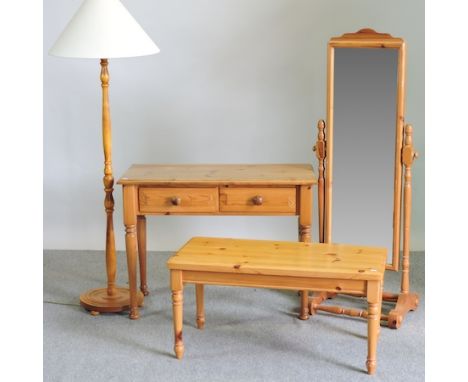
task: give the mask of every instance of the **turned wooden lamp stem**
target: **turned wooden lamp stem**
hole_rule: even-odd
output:
[[[109,94],[108,90],[109,86],[108,59],[100,59],[101,71],[100,75],[102,91],[102,131],[104,158],[104,176],[103,180],[105,193],[105,197],[104,204],[107,217],[106,226],[106,257],[107,283],[107,292],[109,296],[114,295],[115,291],[116,265],[115,242],[113,219],[114,206],[113,191],[114,180],[112,170],[112,141],[111,124],[109,102]]]
[[[104,159],[104,175],[103,180],[105,195],[104,204],[106,215],[106,242],[105,247],[106,261],[107,287],[92,289],[84,293],[80,297],[80,304],[94,315],[104,312],[118,312],[126,310],[130,308],[130,297],[128,288],[116,286],[116,280],[117,262],[115,246],[115,237],[113,223],[114,202],[113,193],[114,180],[112,169],[112,144],[111,125],[109,101],[109,84],[108,59],[102,58],[100,62],[101,69],[100,76],[102,91],[102,132]],[[143,302],[143,294],[139,292],[136,298],[136,304],[141,306]]]

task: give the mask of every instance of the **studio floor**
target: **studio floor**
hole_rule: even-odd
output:
[[[394,330],[382,327],[378,348],[376,376],[369,376],[364,372],[367,349],[367,328],[365,320],[319,313],[306,321],[297,320],[299,298],[295,292],[261,289],[206,286],[205,291],[206,327],[201,331],[195,328],[195,293],[193,285],[186,286],[184,296],[184,334],[185,354],[183,360],[176,360],[173,351],[173,338],[171,296],[165,263],[172,252],[148,252],[148,275],[150,294],[147,298],[139,320],[131,321],[126,313],[92,316],[79,306],[79,294],[88,289],[105,285],[104,254],[97,251],[44,251],[44,381],[248,381],[424,381],[425,318],[424,313],[424,253],[412,254],[411,289],[420,294],[420,304],[417,310],[409,314],[400,329]],[[388,271],[385,282],[385,291],[399,292],[399,274]],[[120,285],[127,284],[125,253],[118,253],[118,279]],[[348,297],[339,297],[332,301],[350,307],[365,307],[364,300]],[[384,310],[389,310],[392,304],[384,304]]]

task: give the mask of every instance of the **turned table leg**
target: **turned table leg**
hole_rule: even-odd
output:
[[[126,234],[125,236],[127,259],[129,281],[130,297],[130,310],[129,317],[132,319],[138,319],[139,317],[136,267],[137,265],[137,249],[136,226],[137,219],[136,210],[136,187],[132,186],[126,186],[123,188],[124,206],[124,221]]]
[[[309,297],[308,291],[307,291],[304,290],[300,292],[300,296],[301,302],[299,319],[300,318],[301,320],[305,320],[309,319],[309,309],[308,305]]]
[[[182,272],[171,270],[171,284],[172,296],[173,314],[174,336],[175,340],[174,349],[177,359],[182,359],[184,352],[184,347],[182,335],[183,321],[183,291]]]
[[[140,272],[140,290],[146,297],[149,293],[147,283],[147,265],[146,267],[147,259],[146,234],[146,217],[143,215],[139,215],[137,218],[137,230],[138,248],[138,252]]]
[[[377,344],[380,331],[380,321],[382,297],[382,286],[380,281],[369,281],[367,289],[368,313],[367,319],[368,323],[368,353],[366,365],[369,374],[375,374],[377,361],[376,363]]]
[[[312,242],[311,233],[312,205],[312,188],[309,184],[308,186],[300,186],[299,207],[299,241],[304,242]],[[303,320],[307,320],[309,317],[308,294],[308,290],[302,290],[300,294],[300,298],[301,302],[299,319]]]
[[[196,299],[197,315],[197,320],[196,318],[198,330],[199,329],[203,329],[205,324],[204,300],[204,285],[202,284],[197,284],[195,285],[196,291]]]

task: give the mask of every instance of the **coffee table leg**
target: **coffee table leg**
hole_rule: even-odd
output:
[[[380,329],[381,304],[382,296],[381,283],[378,281],[369,281],[367,288],[368,314],[368,353],[366,365],[369,374],[374,374],[376,370],[376,361],[377,345]]]
[[[173,315],[174,334],[175,340],[174,350],[177,358],[180,359],[183,357],[184,351],[184,347],[182,335],[183,321],[183,291],[182,272],[171,270],[171,287],[172,293]]]
[[[197,325],[198,329],[203,329],[205,324],[204,300],[204,285],[202,284],[196,284],[196,295],[197,317]]]

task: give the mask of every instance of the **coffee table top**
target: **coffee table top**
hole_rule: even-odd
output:
[[[227,184],[232,185],[309,185],[318,183],[311,164],[201,164],[197,165],[191,164],[135,164],[130,167],[119,180],[117,184],[128,185],[132,184],[161,185],[190,184],[211,185]]]
[[[383,280],[387,253],[385,248],[354,245],[311,243],[221,238],[195,237],[188,241],[177,253],[168,260],[167,265],[169,269],[197,271],[270,275],[298,277],[314,277],[365,280]]]

